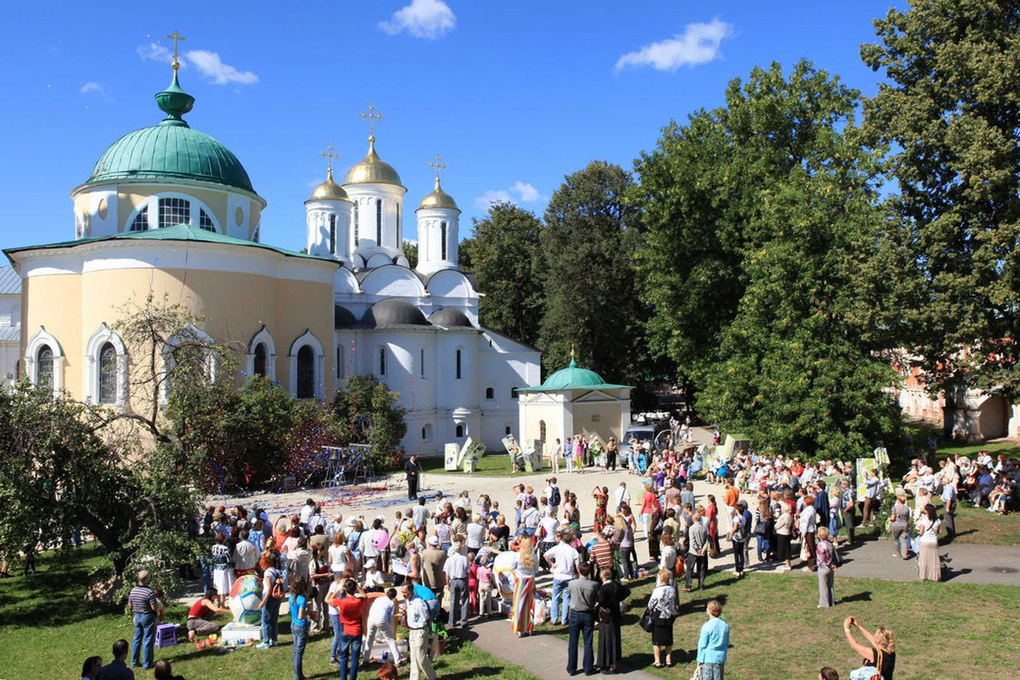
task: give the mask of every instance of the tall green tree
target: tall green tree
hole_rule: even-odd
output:
[[[639,239],[637,210],[627,197],[634,184],[631,175],[618,166],[602,161],[592,161],[586,168],[569,175],[550,199],[541,236],[543,280],[545,307],[538,344],[543,352],[543,368],[547,373],[565,366],[574,347],[580,365],[598,372],[607,380],[634,384],[644,377],[643,327],[646,311],[639,299],[633,259]]]
[[[371,459],[378,471],[395,469],[399,461],[396,453],[407,430],[403,415],[405,411],[397,402],[398,394],[391,391],[373,375],[356,375],[348,378],[337,392],[333,407],[333,424],[339,445],[358,444],[371,444]]]
[[[460,251],[462,268],[476,277],[479,289],[486,294],[480,301],[480,321],[486,327],[523,343],[536,344],[544,306],[543,291],[539,274],[540,266],[540,237],[542,225],[534,214],[509,202],[499,202],[491,205],[484,219],[474,221],[471,238],[462,242]]]
[[[1020,5],[989,0],[913,0],[907,10],[890,9],[885,18],[874,21],[880,43],[861,46],[863,62],[889,79],[866,104],[864,125],[871,138],[893,144],[887,168],[899,184],[895,204],[902,222],[903,246],[911,256],[909,266],[896,275],[913,280],[918,299],[903,315],[912,332],[907,346],[918,360],[933,392],[945,388],[951,401],[956,389],[970,386],[999,390],[1013,400],[1020,394],[1020,371],[1017,367],[1020,335],[1020,111]]]
[[[810,456],[847,457],[896,431],[897,411],[884,391],[894,379],[883,353],[889,342],[886,310],[894,308],[881,266],[883,215],[877,204],[875,154],[864,147],[853,117],[860,95],[803,61],[787,77],[778,64],[752,71],[747,82],[733,81],[727,89],[725,108],[693,114],[688,124],[667,126],[656,150],[638,161],[644,240],[638,259],[645,282],[643,293],[655,311],[649,327],[654,350],[675,360],[681,373],[691,375],[701,391],[700,405],[710,418],[753,435],[757,444]]]

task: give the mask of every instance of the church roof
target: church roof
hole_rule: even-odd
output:
[[[439,310],[430,315],[429,320],[433,325],[443,326],[449,328],[459,327],[474,328],[469,318],[459,310],[448,307]]]
[[[572,358],[567,368],[561,369],[553,373],[539,387],[522,388],[518,391],[543,392],[551,391],[588,390],[629,389],[633,386],[606,383],[600,375],[593,371],[578,367],[575,359]]]
[[[358,321],[352,312],[346,308],[340,305],[335,305],[334,310],[334,329],[341,329],[352,328],[357,325]]]
[[[181,117],[191,109],[194,99],[180,88],[175,70],[171,86],[156,95],[160,108],[169,114],[167,118],[157,125],[133,131],[114,142],[98,160],[86,184],[123,180],[190,180],[214,183],[255,193],[246,170],[232,152],[212,137],[189,127]]]
[[[359,325],[363,327],[379,329],[413,326],[430,326],[424,315],[418,307],[404,300],[389,298],[376,303],[366,312]]]
[[[0,267],[0,294],[20,294],[22,291],[22,279],[19,273],[11,266]]]
[[[375,138],[371,135],[368,154],[347,173],[344,184],[387,183],[402,186],[401,180],[396,170],[390,165],[381,160],[377,154],[374,146]]]
[[[435,187],[433,191],[422,199],[418,209],[436,208],[456,210],[460,212],[455,200],[441,188],[439,176],[437,176],[435,182]]]
[[[325,262],[340,266],[339,262],[330,257],[310,255],[244,239],[240,239],[215,232],[211,232],[189,224],[179,224],[173,226],[136,232],[119,233],[115,235],[89,238],[63,242],[7,249],[3,251],[10,258],[11,254],[31,250],[67,248],[108,241],[177,241],[209,243],[232,246],[239,246],[271,251],[289,257]]]

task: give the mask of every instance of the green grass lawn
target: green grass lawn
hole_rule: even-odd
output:
[[[627,668],[641,668],[667,678],[689,678],[693,670],[700,627],[707,619],[704,609],[709,599],[718,599],[724,606],[723,617],[731,627],[731,645],[726,666],[726,677],[745,679],[816,678],[818,669],[827,665],[837,669],[842,679],[861,663],[846,642],[841,624],[846,616],[853,615],[870,630],[884,624],[895,632],[897,648],[896,680],[949,680],[1012,677],[1020,651],[1020,622],[1013,614],[1018,589],[1012,587],[938,583],[905,583],[866,579],[835,579],[837,607],[817,610],[817,577],[812,574],[750,574],[737,581],[730,572],[710,575],[705,592],[681,593],[681,611],[676,623],[674,661],[680,668],[652,669],[651,636],[636,625],[653,585],[648,579],[632,584],[631,607],[623,623],[622,644]],[[543,627],[565,637],[564,629]]]
[[[473,475],[478,476],[490,476],[495,477],[511,475],[511,460],[509,455],[505,453],[499,454],[487,454],[478,460]],[[444,468],[444,457],[428,457],[418,459],[424,474],[439,474],[468,477],[472,476],[465,473],[460,470],[447,472]]]
[[[914,450],[919,454],[927,450],[928,437],[932,431],[936,432],[938,441],[937,446],[937,457],[941,459],[954,455],[964,455],[973,459],[979,451],[986,450],[994,457],[1001,453],[1012,459],[1020,459],[1020,442],[1005,441],[970,444],[956,441],[942,437],[942,430],[926,423],[913,422],[906,425],[906,429],[912,434],[914,441]]]
[[[60,566],[51,556],[39,557],[39,574],[0,580],[0,678],[24,680],[76,677],[85,658],[92,655],[101,655],[105,664],[111,660],[111,644],[120,637],[131,641],[133,629],[124,607],[90,606],[83,603],[82,597],[91,572],[106,567],[106,561],[85,547],[77,557]],[[172,662],[174,672],[190,680],[241,678],[257,680],[278,680],[293,677],[288,617],[281,613],[281,646],[270,650],[247,648],[226,652],[215,648],[199,650],[187,643],[156,652],[156,659],[167,658]],[[538,680],[519,667],[506,664],[479,650],[469,642],[452,639],[447,653],[436,660],[437,674],[445,680],[466,680],[470,678],[500,676],[509,680]],[[304,673],[308,678],[319,679],[338,676],[338,669],[328,664],[331,633],[315,635],[309,642],[304,655]],[[184,622],[186,609],[177,607],[168,611],[167,621]],[[364,678],[375,678],[375,664],[360,673]],[[136,671],[136,679],[152,678],[151,672]],[[406,666],[401,669],[401,677],[407,677]]]

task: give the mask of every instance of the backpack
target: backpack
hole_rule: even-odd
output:
[[[270,596],[275,599],[281,600],[285,598],[285,594],[281,577],[279,573],[273,570],[273,584],[270,592]]]
[[[556,486],[552,486],[550,496],[549,505],[558,507],[561,503],[561,494],[559,488]]]
[[[833,544],[832,551],[832,564],[837,567],[843,566],[843,558],[837,548]]]

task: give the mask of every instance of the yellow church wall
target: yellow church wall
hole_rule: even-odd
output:
[[[177,269],[125,268],[93,271],[82,274],[37,275],[26,278],[23,293],[23,344],[42,326],[60,342],[65,358],[62,366],[63,386],[76,399],[84,398],[83,371],[85,349],[90,337],[104,322],[111,328],[126,314],[125,305],[142,306],[151,289],[155,300],[182,305],[205,319],[199,326],[216,340],[230,345],[237,353],[243,372],[248,341],[264,324],[276,343],[275,378],[286,388],[289,384],[289,362],[287,354],[293,341],[310,329],[324,347],[323,369],[326,397],[332,396],[334,361],[332,347],[333,304],[332,285],[323,283],[283,279],[248,273]],[[129,403],[133,408],[135,395],[129,394]]]

